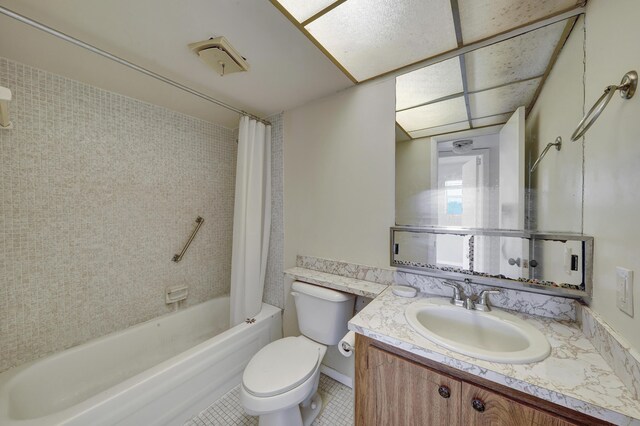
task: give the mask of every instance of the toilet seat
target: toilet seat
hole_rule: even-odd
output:
[[[300,336],[280,339],[265,346],[251,359],[243,374],[243,385],[247,392],[258,397],[269,397],[285,393],[307,381],[317,370],[324,354],[323,346],[304,337]]]

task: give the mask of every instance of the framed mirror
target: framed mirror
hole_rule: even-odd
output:
[[[571,132],[584,113],[584,56],[585,28],[583,16],[576,16],[399,76],[396,81],[396,226],[391,231],[391,266],[441,275],[447,274],[481,283],[589,298],[593,239],[582,235],[583,143],[570,141]]]
[[[393,227],[391,231],[391,265],[403,269],[415,270],[432,275],[460,280],[469,280],[475,283],[511,288],[525,288],[535,292],[589,299],[592,293],[592,274],[593,238],[585,236],[550,233],[533,233],[516,231],[463,229]]]

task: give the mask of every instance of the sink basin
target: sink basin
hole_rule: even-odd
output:
[[[405,312],[406,319],[417,332],[433,342],[453,351],[487,361],[518,364],[536,362],[545,359],[550,353],[550,346],[545,336],[537,329],[518,317],[497,309],[487,312],[470,310],[450,304],[449,299],[437,298],[427,298],[416,302],[408,306]]]

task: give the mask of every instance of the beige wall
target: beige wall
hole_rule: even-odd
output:
[[[395,81],[391,79],[378,83],[353,88],[293,110],[285,112],[284,121],[285,260],[285,267],[294,267],[296,254],[341,260],[374,266],[388,266],[389,227],[394,224]]]
[[[394,225],[395,80],[391,79],[378,83],[356,87],[284,113],[284,188],[285,268],[295,266],[296,255],[300,254],[383,267],[389,266],[389,227]],[[289,293],[291,281],[284,281],[285,300],[284,329],[285,335],[298,335],[295,307]],[[341,357],[333,346],[325,358],[325,364],[347,375],[353,375],[353,359]]]
[[[10,107],[14,130],[0,130],[0,363],[0,371],[172,311],[165,303],[165,287],[181,284],[189,285],[188,306],[229,292],[236,148],[234,131],[18,63],[0,58],[0,85],[12,89],[14,97]],[[172,256],[182,248],[199,214],[206,220],[181,263],[171,262]]]
[[[533,213],[530,217],[529,228],[547,231],[582,232],[582,177],[583,149],[582,142],[570,142],[570,136],[583,115],[584,91],[583,83],[584,67],[584,18],[580,18],[574,27],[541,91],[538,100],[526,119],[526,145],[527,171],[549,142],[554,142],[557,136],[562,136],[563,142],[560,152],[552,148],[547,154],[531,177]]]
[[[595,237],[594,292],[593,307],[605,320],[626,338],[636,350],[640,351],[640,231],[638,216],[640,209],[640,162],[640,96],[637,92],[632,100],[623,100],[616,95],[612,100],[605,111],[585,136],[585,167],[584,232]],[[609,0],[590,0],[587,5],[586,29],[586,89],[587,109],[600,96],[607,85],[617,84],[624,73],[630,70],[640,71],[640,50],[637,44],[640,34],[638,19],[640,15],[640,3],[636,0],[616,0],[614,8]],[[616,265],[635,270],[634,318],[629,317],[616,307]]]

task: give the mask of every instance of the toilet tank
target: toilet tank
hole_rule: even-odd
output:
[[[347,332],[347,324],[353,315],[355,296],[330,289],[296,281],[292,285],[292,293],[295,302],[299,327],[302,334],[315,341],[327,345],[336,345]]]

